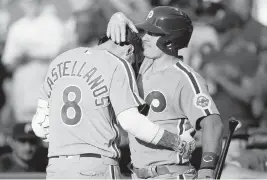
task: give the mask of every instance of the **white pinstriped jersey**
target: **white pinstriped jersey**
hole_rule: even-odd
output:
[[[186,130],[190,128],[198,128],[198,120],[203,117],[213,114],[219,114],[219,113],[213,101],[208,92],[205,80],[191,68],[187,65],[180,61],[166,69],[152,73],[143,73],[151,63],[151,60],[147,59],[143,62],[138,80],[139,95],[145,99],[146,103],[150,104],[150,109],[148,115],[148,119],[158,124],[162,127],[171,132],[178,134],[182,134]],[[182,159],[179,154],[171,150],[162,149],[139,140],[132,136],[130,136],[130,146],[133,165],[138,168],[146,167],[152,164],[154,165],[169,164],[184,164],[189,162],[189,159]]]
[[[138,95],[138,91],[133,70],[128,62],[117,57],[105,50],[84,48],[77,48],[66,52],[57,57],[50,65],[45,80],[42,91],[42,97],[49,101],[49,117],[50,121],[49,136],[49,156],[70,155],[89,153],[95,153],[114,158],[120,158],[120,153],[115,142],[119,135],[117,124],[115,117],[119,113],[132,107],[136,107],[144,103]]]

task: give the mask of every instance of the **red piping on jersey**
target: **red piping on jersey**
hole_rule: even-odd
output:
[[[189,78],[191,81],[193,85],[194,89],[197,95],[198,94],[200,93],[200,88],[199,88],[196,80],[192,74],[191,72],[190,72],[184,67],[179,63],[181,62],[177,62],[176,65],[176,66],[186,73]]]
[[[179,61],[178,63],[177,61],[176,66],[184,72],[189,78],[194,88],[194,90],[196,94],[196,95],[201,93],[200,88],[198,85],[197,81],[193,75],[192,72],[188,71]],[[210,113],[209,109],[204,109],[204,110],[206,114],[207,115],[211,115],[211,111]]]
[[[130,66],[128,62],[127,64],[127,61],[123,59],[108,51],[106,51],[110,54],[114,56],[121,62],[122,62],[123,65],[126,70],[127,74],[127,75],[129,79],[130,88],[136,101],[139,105],[143,105],[143,104],[138,98],[134,92],[133,89],[133,83],[137,84],[136,83],[136,81],[131,72],[132,72],[131,68],[128,66]]]

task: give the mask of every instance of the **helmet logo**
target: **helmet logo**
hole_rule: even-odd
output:
[[[154,12],[155,11],[151,10],[148,15],[146,19],[148,19],[152,17],[154,13]]]

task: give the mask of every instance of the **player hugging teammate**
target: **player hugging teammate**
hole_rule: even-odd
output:
[[[119,125],[131,135],[153,146],[160,148],[170,149],[178,155],[184,156],[192,153],[195,147],[195,143],[191,134],[195,129],[185,130],[183,134],[178,135],[176,132],[172,132],[149,120],[147,116],[141,114],[138,110],[144,110],[147,106],[143,100],[139,95],[134,72],[129,62],[134,62],[141,57],[140,52],[142,45],[140,37],[129,30],[126,39],[124,43],[115,43],[105,36],[100,45],[91,48],[85,47],[76,48],[63,53],[54,59],[49,66],[41,91],[41,93],[36,113],[32,121],[32,126],[35,134],[49,143],[48,155],[49,163],[46,170],[48,179],[61,178],[66,178],[111,179],[120,178],[120,172],[118,164],[120,153],[116,143],[120,135],[118,129]]]
[[[155,146],[147,143],[129,134],[130,147],[132,163],[131,168],[133,173],[132,177],[141,179],[152,178],[161,179],[178,178],[182,179],[199,178],[214,178],[214,172],[218,159],[221,147],[222,133],[223,127],[219,113],[211,97],[208,92],[207,85],[204,79],[190,67],[182,61],[178,54],[179,49],[187,47],[193,30],[193,26],[190,18],[183,12],[177,8],[165,6],[160,6],[151,10],[143,23],[135,25],[122,13],[117,13],[112,16],[109,22],[107,32],[107,36],[118,43],[123,42],[125,38],[125,27],[128,26],[135,32],[139,32],[142,38],[145,58],[141,65],[137,79],[137,83],[140,95],[150,106],[148,117],[149,120],[172,132],[181,136],[189,130],[201,130],[202,134],[203,152],[200,170],[196,172],[189,162],[192,150],[182,153],[178,153],[172,150]]]
[[[220,150],[221,143],[222,125],[218,111],[212,99],[208,93],[205,81],[191,68],[182,62],[178,56],[178,50],[188,45],[193,29],[191,19],[179,9],[171,7],[163,6],[151,10],[144,23],[137,25],[138,28],[143,30],[142,39],[132,31],[138,32],[133,23],[123,13],[117,13],[112,16],[108,25],[107,36],[102,39],[100,45],[91,48],[83,47],[72,49],[58,56],[51,62],[42,88],[37,110],[32,122],[33,129],[36,135],[49,143],[49,164],[47,168],[47,178],[66,178],[111,179],[120,178],[120,173],[118,162],[120,155],[116,142],[119,137],[119,125],[129,133],[130,148],[132,161],[131,168],[134,178],[144,179],[149,178],[195,178],[197,174],[188,161],[195,148],[195,141],[193,137],[196,130],[203,130],[203,156],[200,170],[198,171],[198,178],[212,178]],[[142,63],[136,85],[136,77],[130,63],[140,64],[142,50],[145,57]],[[150,106],[148,114],[143,112]],[[128,25],[131,29],[126,28]]]

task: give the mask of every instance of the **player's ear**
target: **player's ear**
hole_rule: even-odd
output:
[[[133,55],[134,49],[133,45],[129,44],[131,45],[127,45],[127,49],[124,49],[124,51],[123,58],[128,61],[128,62],[132,64],[134,60],[134,56]]]
[[[127,53],[126,56],[132,55],[134,51],[134,46],[130,44],[131,45],[128,45]]]

